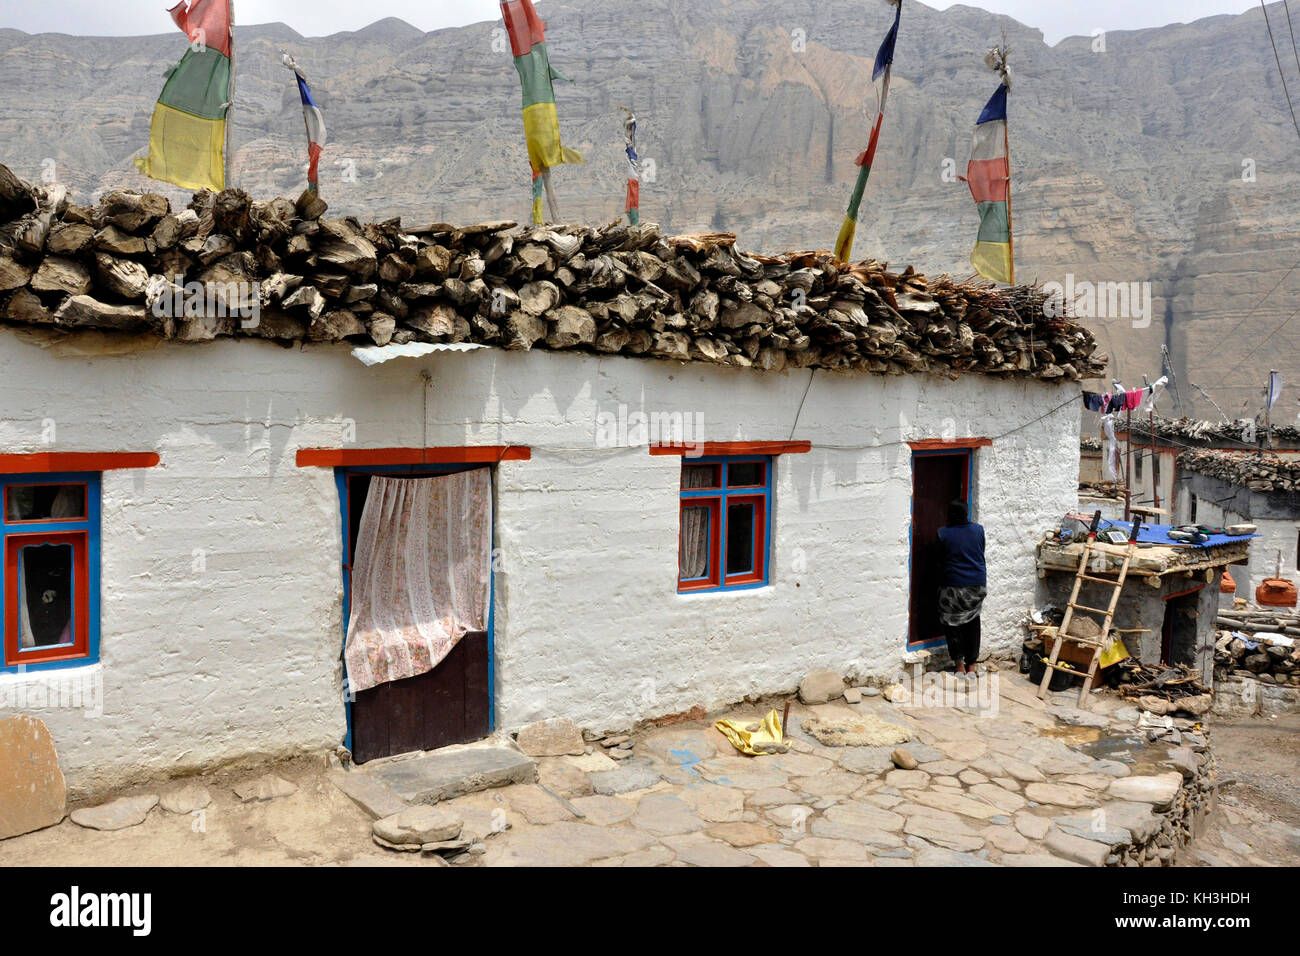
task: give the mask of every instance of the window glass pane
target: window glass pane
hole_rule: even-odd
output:
[[[681,580],[690,580],[704,578],[708,573],[708,558],[710,534],[710,508],[703,506],[689,506],[682,509],[682,520],[679,562],[679,571]]]
[[[682,490],[717,488],[720,487],[719,465],[712,464],[704,465],[683,465],[682,472]]]
[[[20,648],[39,648],[73,643],[72,622],[73,550],[71,544],[49,544],[24,546],[20,551],[19,567],[20,579]]]
[[[31,521],[81,519],[85,518],[85,486],[80,484],[50,485],[10,485],[6,493],[6,521]]]
[[[761,486],[765,484],[765,465],[761,462],[730,464],[728,470],[728,487],[750,487]]]
[[[753,572],[754,546],[754,506],[751,502],[728,505],[727,546],[727,575]]]

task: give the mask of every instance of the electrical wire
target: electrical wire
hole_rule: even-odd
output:
[[[1300,47],[1297,47],[1296,39],[1289,12],[1289,8],[1287,0],[1283,0],[1283,4],[1291,40],[1296,60],[1298,70],[1300,70]]]
[[[530,447],[534,453],[559,455],[568,454],[606,454],[612,452],[628,452],[642,450],[656,443],[648,443],[644,445],[628,445],[605,448],[589,446],[584,447],[542,446],[503,446],[502,458],[510,447]],[[902,439],[897,441],[879,442],[868,444],[845,445],[810,443],[810,449],[837,451],[861,451],[910,445],[915,439]],[[1019,433],[1071,405],[1077,405],[1080,401],[1078,397],[1072,397],[1040,415],[1009,430],[993,436],[987,440],[995,442]],[[674,443],[689,447],[693,442]],[[704,441],[693,443],[703,445]]]
[[[1260,0],[1270,40],[1288,104],[1298,136],[1300,136],[1300,123],[1297,119],[1283,71],[1268,16],[1264,0]]]

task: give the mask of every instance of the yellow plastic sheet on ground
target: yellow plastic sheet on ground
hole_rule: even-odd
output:
[[[740,752],[754,756],[776,753],[786,753],[789,749],[789,744],[784,740],[781,719],[774,708],[759,722],[744,722],[727,719],[716,721],[716,727]]]
[[[1130,655],[1121,639],[1115,638],[1111,642],[1102,652],[1099,663],[1099,667],[1103,669],[1130,657]]]

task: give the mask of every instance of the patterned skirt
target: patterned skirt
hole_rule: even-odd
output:
[[[966,624],[980,615],[983,602],[987,595],[987,587],[941,587],[939,594],[939,617],[944,626],[955,627]]]

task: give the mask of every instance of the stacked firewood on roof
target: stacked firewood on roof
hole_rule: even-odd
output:
[[[30,188],[0,165],[0,318],[12,324],[138,332],[191,341],[224,336],[363,344],[472,342],[514,349],[575,349],[777,370],[787,367],[861,370],[889,374],[931,372],[954,377],[963,371],[1064,381],[1101,375],[1106,364],[1090,332],[1071,321],[1044,317],[1044,292],[1024,287],[1006,289],[890,271],[875,261],[838,268],[829,252],[754,256],[737,251],[733,234],[664,237],[653,225],[522,227],[510,222],[406,228],[396,219],[376,223],[320,218],[326,205],[314,196],[254,203],[241,191],[197,192],[186,210],[172,211],[164,196],[111,191],[93,209],[68,203],[63,187]],[[258,321],[170,312],[155,304],[178,302],[187,285],[257,283]]]
[[[1288,458],[1275,455],[1188,449],[1180,454],[1178,460],[1179,468],[1209,476],[1256,491],[1271,493],[1291,493],[1300,490],[1300,458]]]
[[[1198,420],[1185,417],[1176,419],[1156,417],[1153,428],[1146,418],[1134,417],[1131,423],[1124,425],[1136,434],[1214,444],[1227,443],[1232,447],[1243,446],[1252,447],[1265,436],[1265,429],[1249,419],[1232,422]],[[1274,425],[1272,430],[1275,441],[1300,442],[1300,428],[1288,425]]]

